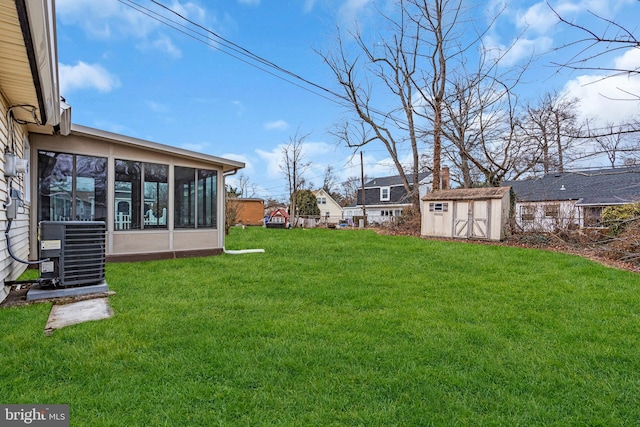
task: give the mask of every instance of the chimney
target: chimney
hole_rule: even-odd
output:
[[[450,180],[449,167],[445,166],[441,168],[441,187],[443,190],[450,189]]]

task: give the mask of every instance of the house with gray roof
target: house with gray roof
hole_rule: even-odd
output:
[[[375,224],[379,225],[393,222],[402,215],[403,211],[412,205],[410,194],[406,192],[401,179],[399,175],[374,178],[365,183],[364,194],[364,207],[366,211],[367,219],[367,224]],[[363,216],[362,189],[358,189],[357,194],[357,202],[344,208],[344,216],[347,220]],[[421,198],[431,190],[432,181],[430,172],[418,174],[418,190]]]
[[[640,201],[640,166],[630,167],[550,173],[538,178],[504,182],[502,186],[511,186],[516,196],[516,224],[522,231],[550,231],[567,228],[596,227],[600,225],[602,209],[606,207],[628,204]]]

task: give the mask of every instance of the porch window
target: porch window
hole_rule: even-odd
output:
[[[197,169],[185,167],[175,167],[175,184],[174,188],[175,202],[175,228],[217,228],[217,172],[211,170]]]
[[[198,228],[216,228],[217,222],[217,202],[216,197],[217,193],[216,189],[217,181],[217,176],[216,171],[206,170],[199,169],[198,172],[198,216]]]
[[[81,221],[105,221],[107,211],[106,202],[107,162],[106,158],[45,151],[38,151],[38,221],[68,221],[72,220]]]
[[[168,184],[168,165],[156,164],[125,160],[115,160],[115,207],[114,230],[138,229],[167,228]]]

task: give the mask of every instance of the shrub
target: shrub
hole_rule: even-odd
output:
[[[626,205],[608,207],[604,208],[601,215],[602,220],[604,225],[608,227],[610,235],[616,237],[623,233],[629,223],[636,221],[640,218],[640,202]]]

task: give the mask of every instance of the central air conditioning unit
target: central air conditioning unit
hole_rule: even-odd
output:
[[[41,283],[56,287],[88,286],[103,283],[105,276],[105,247],[106,225],[104,221],[42,221],[39,225],[39,259],[48,259],[40,263],[40,275]]]

